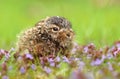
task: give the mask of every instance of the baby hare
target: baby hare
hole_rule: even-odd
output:
[[[26,50],[30,51],[28,52],[36,56],[43,56],[52,54],[57,55],[57,54],[68,55],[72,47],[72,42],[74,34],[74,32],[73,32],[71,23],[63,17],[55,16],[51,16],[53,17],[48,17],[42,20],[35,24],[35,26],[31,28],[26,30],[19,36],[17,44],[17,52],[20,53],[24,53],[25,49]]]

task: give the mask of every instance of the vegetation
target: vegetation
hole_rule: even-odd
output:
[[[50,79],[84,79],[119,79],[120,70],[119,67],[120,63],[119,60],[120,46],[119,37],[120,33],[119,29],[120,21],[120,15],[119,17],[120,11],[120,2],[117,0],[79,0],[51,0],[53,1],[45,0],[22,0],[18,1],[14,0],[9,1],[3,0],[5,1],[0,1],[0,11],[1,9],[0,16],[0,62],[0,78],[5,79],[12,79],[16,78],[17,79]],[[16,36],[23,30],[29,27],[32,27],[35,23],[41,19],[46,17],[47,16],[53,16],[55,15],[64,16],[72,22],[73,28],[76,34],[74,42],[77,42],[78,44],[75,43],[71,53],[72,53],[70,57],[68,58],[64,56],[60,55],[56,56],[49,56],[43,57],[36,59],[34,59],[32,55],[28,53],[23,55],[23,56],[17,58],[16,62],[13,56],[15,52],[15,44],[17,40]]]

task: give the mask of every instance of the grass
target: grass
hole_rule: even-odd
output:
[[[44,69],[40,66],[37,66],[36,70],[32,70],[32,68],[28,69],[27,73],[24,73],[24,75],[21,75],[21,73],[18,68],[18,66],[22,67],[20,63],[18,63],[12,64],[14,63],[14,59],[12,56],[7,63],[5,61],[7,68],[12,65],[13,69],[8,72],[7,73],[7,77],[8,75],[10,79],[14,79],[14,77],[18,76],[18,79],[21,78],[30,78],[32,79],[36,77],[44,79],[54,79],[52,78],[61,79],[65,79],[67,78],[74,79],[74,77],[79,77],[83,79],[89,79],[87,78],[82,78],[84,77],[88,77],[91,79],[102,79],[106,78],[111,79],[117,78],[119,79],[119,74],[120,70],[119,65],[120,65],[119,60],[119,54],[120,52],[118,51],[117,51],[117,56],[114,56],[115,52],[112,47],[108,49],[113,51],[109,52],[108,50],[106,55],[105,53],[106,49],[104,47],[108,45],[114,47],[113,43],[117,40],[119,40],[120,38],[120,33],[119,29],[120,23],[120,15],[119,17],[120,11],[120,6],[116,4],[110,5],[109,3],[104,5],[100,5],[99,3],[94,3],[92,2],[96,0],[52,0],[53,1],[45,0],[22,0],[18,1],[14,0],[9,1],[3,0],[5,1],[0,1],[0,48],[2,48],[8,50],[12,47],[15,47],[15,44],[17,40],[16,36],[23,30],[29,27],[35,26],[34,25],[34,24],[43,18],[47,16],[55,16],[57,15],[66,17],[67,19],[71,21],[73,26],[73,30],[75,31],[76,36],[74,41],[75,41],[80,44],[80,47],[84,45],[88,44],[92,42],[96,45],[95,49],[91,52],[95,54],[94,50],[98,52],[99,54],[100,50],[98,50],[103,48],[104,51],[100,55],[100,57],[104,56],[105,54],[106,59],[101,63],[100,64],[102,58],[100,58],[100,59],[99,63],[95,64],[94,57],[94,55],[89,59],[86,58],[89,56],[89,51],[87,51],[87,54],[84,54],[84,48],[82,48],[82,52],[80,51],[81,49],[76,49],[79,51],[76,51],[77,55],[73,55],[74,59],[76,58],[80,58],[81,60],[74,61],[72,62],[77,62],[81,65],[74,67],[71,66],[75,63],[70,64],[62,61],[64,61],[65,60],[61,57],[62,62],[58,62],[62,65],[61,66],[60,68],[52,67],[50,65],[50,68],[53,72],[49,74],[47,73],[49,69]],[[9,70],[4,70],[5,68],[1,66],[4,65],[5,57],[3,57],[0,61],[0,78],[2,78],[1,73],[4,73],[1,71],[7,71]],[[108,53],[111,53],[113,57],[110,59],[106,56],[110,54]],[[81,67],[80,71],[77,71],[78,67]],[[94,66],[91,65],[91,62],[94,62]],[[17,74],[13,74],[17,72],[19,73]],[[1,57],[3,55],[0,55],[0,59]],[[96,58],[99,59],[99,56]],[[119,50],[119,46],[118,45],[118,49]],[[51,63],[46,62],[49,64]],[[31,62],[30,65],[31,67]],[[75,78],[78,79],[80,78]]]

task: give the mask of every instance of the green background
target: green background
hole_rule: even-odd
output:
[[[119,30],[120,24],[120,2],[117,2],[120,0],[1,0],[0,3],[0,48],[3,48],[8,49],[12,47],[15,47],[15,44],[17,40],[17,38],[16,36],[23,30],[29,27],[32,27],[37,22],[41,19],[45,18],[47,16],[63,16],[72,22],[73,28],[75,32],[76,36],[75,37],[75,41],[82,45],[87,43],[92,42],[96,44],[98,46],[107,45],[111,45],[114,41],[119,40],[120,36],[120,28]]]

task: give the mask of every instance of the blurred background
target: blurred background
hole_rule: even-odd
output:
[[[119,30],[120,24],[120,0],[0,0],[0,48],[8,49],[12,47],[15,47],[15,43],[17,40],[16,36],[23,30],[29,27],[32,27],[37,22],[41,19],[46,17],[47,16],[62,16],[66,18],[72,22],[73,28],[75,32],[76,36],[75,37],[75,41],[82,45],[87,43],[92,42],[99,46],[106,45],[110,45],[115,41],[120,39],[120,28]]]

